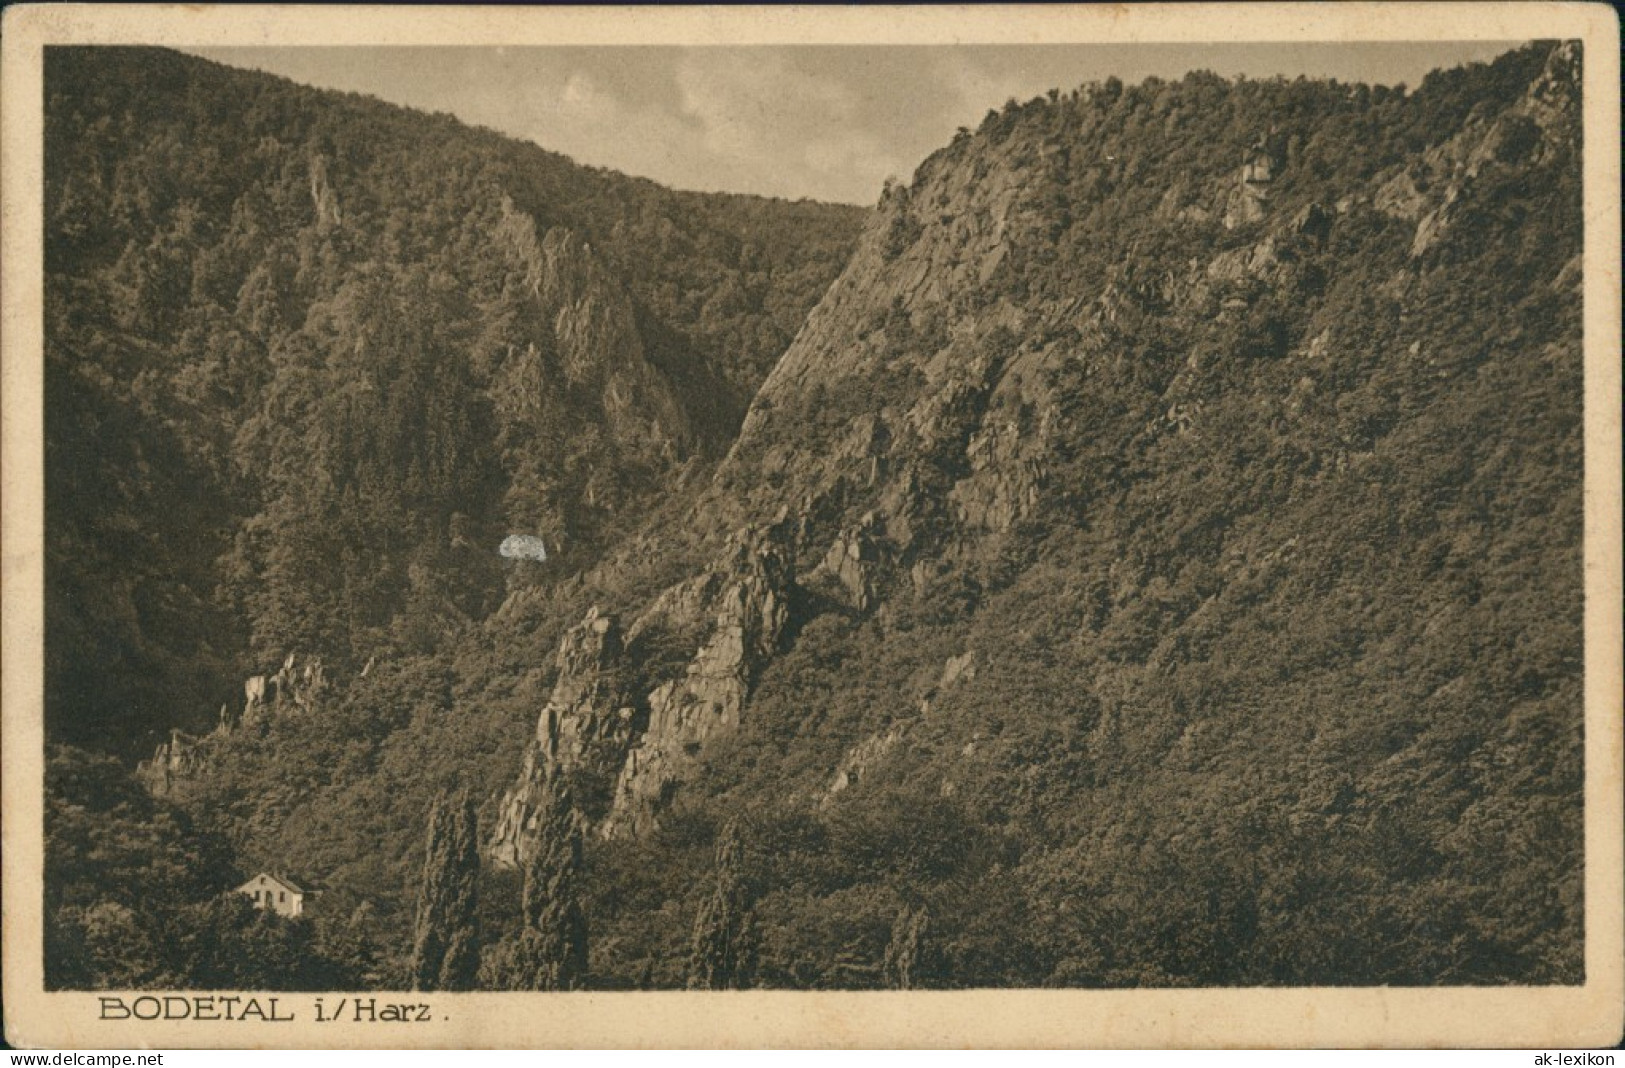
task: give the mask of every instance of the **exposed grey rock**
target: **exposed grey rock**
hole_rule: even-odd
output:
[[[1029,441],[1015,420],[994,421],[990,418],[970,439],[965,454],[972,473],[954,486],[949,496],[961,521],[969,528],[998,533],[1007,532],[1038,507],[1045,468],[1042,458],[1047,444],[1048,430],[1047,423],[1034,431]]]
[[[958,656],[950,658],[946,661],[938,685],[939,689],[946,689],[962,679],[969,680],[975,678],[977,672],[975,651],[968,650]]]
[[[616,788],[613,808],[601,831],[607,836],[642,832],[653,827],[668,790],[682,779],[708,741],[738,726],[747,697],[762,666],[775,654],[789,619],[789,598],[794,585],[794,554],[786,524],[744,530],[731,539],[720,571],[723,576],[709,609],[714,613],[709,636],[690,662],[683,677],[662,684],[648,696],[649,725],[630,748]]]
[[[550,697],[541,712],[516,785],[504,796],[489,851],[493,863],[504,868],[524,865],[534,853],[548,813],[552,779],[563,772],[583,766],[612,775],[632,737],[633,717],[621,688],[620,673],[623,666],[623,640],[616,619],[592,607],[581,622],[564,635],[557,655],[558,675]]]
[[[1237,181],[1226,201],[1220,222],[1228,229],[1264,219],[1271,196],[1271,187],[1282,164],[1281,153],[1274,134],[1260,138],[1244,155]]]
[[[1508,166],[1529,154],[1538,157],[1546,151],[1551,131],[1565,122],[1576,103],[1574,69],[1580,58],[1572,41],[1553,49],[1542,72],[1516,104],[1491,119],[1480,116],[1471,117],[1460,130],[1399,169],[1382,183],[1373,199],[1373,207],[1395,217],[1417,222],[1411,248],[1411,258],[1421,258],[1444,238],[1457,217],[1459,202],[1487,168]]]
[[[342,214],[338,196],[330,181],[326,157],[319,155],[312,155],[309,162],[310,188],[316,222],[319,229],[327,230],[342,224]]]
[[[875,603],[878,575],[882,561],[884,529],[873,511],[865,514],[856,526],[842,531],[835,539],[815,574],[823,573],[832,577],[845,593],[848,603],[859,612],[867,612]]]
[[[232,715],[229,705],[221,705],[215,730],[203,736],[172,729],[169,741],[158,745],[152,758],[137,764],[136,775],[156,796],[169,796],[183,791],[188,783],[210,773],[215,746],[238,731],[278,717],[310,713],[329,685],[322,659],[314,658],[301,662],[297,653],[289,653],[276,673],[251,676],[244,681],[244,705],[240,713]]]
[[[820,808],[828,807],[837,795],[858,782],[867,778],[873,769],[885,759],[904,736],[906,730],[899,724],[882,733],[869,737],[849,750],[836,768],[829,786],[818,802]]]
[[[648,361],[630,297],[603,266],[583,237],[566,227],[552,227],[538,238],[535,222],[504,196],[496,235],[522,285],[549,329],[548,336],[509,356],[515,363],[506,370],[508,388],[528,391],[555,374],[581,394],[595,398],[613,438],[628,449],[650,458],[673,459],[691,448],[694,434],[685,410],[665,376]]]

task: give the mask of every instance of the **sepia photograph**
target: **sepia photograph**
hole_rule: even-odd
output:
[[[528,11],[309,12],[276,28],[269,10],[8,9],[5,102],[5,961],[7,1041],[17,1045],[429,1044],[1100,1045],[1600,1043],[1621,1039],[1618,24],[1607,7],[1512,3],[1318,12],[1289,5],[918,10]],[[1322,997],[1332,1022],[1270,1022]],[[1134,1024],[1135,1004],[1167,1006],[1173,1022]],[[819,1032],[809,1005],[851,1021]]]

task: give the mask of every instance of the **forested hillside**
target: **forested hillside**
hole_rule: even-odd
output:
[[[1579,47],[1541,43],[1403,90],[1317,81],[1105,81],[994,111],[885,192],[866,222],[841,209],[672,194],[428,118],[167,57],[132,58],[242,86],[200,94],[81,73],[50,105],[71,139],[53,176],[52,449],[49,508],[64,508],[54,584],[52,657],[77,680],[92,642],[175,657],[177,675],[109,668],[94,675],[111,701],[140,681],[184,704],[183,671],[270,675],[209,740],[167,747],[142,772],[168,836],[142,847],[312,874],[329,888],[306,961],[386,987],[426,975],[497,988],[1099,986],[1568,983],[1581,980],[1581,244]],[[174,210],[140,242],[74,235],[147,217],[165,138],[93,152],[130,97],[161,92],[169,121],[239,134],[264,98],[290,101],[280,185],[293,229],[247,240],[272,281],[241,269],[229,310],[191,257],[181,308],[226,335],[154,321],[122,271],[157,285],[163,236],[203,209]],[[63,751],[58,838],[62,983],[107,983],[117,940],[163,940],[89,891],[72,814],[98,805],[127,827],[138,802],[74,785],[103,764]],[[571,537],[545,566],[503,564],[494,547],[509,532]],[[479,964],[424,970],[426,947],[475,942]],[[399,172],[451,193],[414,200],[361,176]],[[207,168],[188,161],[173,204],[205,197]],[[254,342],[256,315],[293,325]],[[123,194],[74,192],[91,172]],[[422,149],[427,129],[443,131],[444,159]],[[229,661],[234,626],[252,657]]]
[[[206,727],[243,677],[298,649],[352,674],[369,658],[438,645],[532,576],[492,551],[510,533],[537,535],[567,568],[587,561],[689,469],[725,449],[752,394],[849,253],[862,214],[854,208],[672,192],[454,122],[152,49],[51,49],[46,77],[50,724],[53,739],[148,751],[169,727]]]

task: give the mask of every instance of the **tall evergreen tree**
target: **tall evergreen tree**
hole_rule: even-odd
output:
[[[701,907],[696,919],[690,956],[688,986],[694,989],[735,989],[748,986],[753,978],[756,940],[753,912],[754,901],[745,870],[743,834],[736,818],[725,825],[718,839],[715,855],[715,884],[712,894]]]
[[[891,988],[903,990],[919,988],[927,977],[928,968],[926,961],[929,955],[929,914],[925,906],[904,905],[895,920],[883,962],[883,970],[887,984]]]
[[[473,990],[480,959],[477,901],[479,869],[477,809],[466,789],[451,797],[441,796],[431,811],[423,876],[419,891],[411,969],[414,990]]]
[[[540,836],[526,869],[521,900],[525,924],[499,979],[505,989],[568,990],[582,987],[588,971],[588,925],[580,902],[583,846],[581,826],[568,785],[561,774],[550,780],[549,805],[540,829]]]

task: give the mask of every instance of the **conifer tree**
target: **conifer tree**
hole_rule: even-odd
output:
[[[929,953],[929,915],[925,906],[904,905],[895,920],[883,962],[883,971],[888,987],[902,990],[915,989],[921,986],[928,968],[925,963]]]
[[[730,820],[719,835],[715,855],[715,884],[712,894],[701,907],[696,919],[690,956],[688,986],[694,989],[735,989],[748,986],[753,978],[755,959],[755,930],[753,914],[753,899],[745,871],[743,838],[738,820]]]
[[[582,834],[571,792],[562,774],[554,774],[549,783],[549,806],[543,817],[540,836],[526,868],[522,899],[524,926],[501,977],[504,989],[567,990],[579,988],[586,978],[588,959],[588,927],[581,903]]]
[[[411,969],[413,988],[417,990],[467,990],[475,988],[480,953],[477,908],[479,868],[477,809],[466,789],[453,797],[442,795],[431,810],[423,878],[419,888]]]

